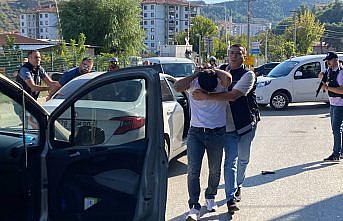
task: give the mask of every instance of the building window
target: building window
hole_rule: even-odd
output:
[[[45,37],[41,36],[39,37],[42,39]]]
[[[179,32],[178,28],[176,28],[176,32]]]
[[[178,6],[176,6],[175,9],[178,10]]]
[[[25,29],[22,29],[22,33],[25,33]]]
[[[154,17],[154,13],[151,13],[151,17]]]
[[[41,27],[40,32],[43,32],[43,28],[42,29]]]
[[[144,31],[147,32],[147,28],[144,28]]]
[[[151,47],[154,47],[154,43],[151,43]]]
[[[154,28],[151,28],[151,32],[154,32]]]
[[[185,11],[189,11],[189,8],[187,7],[185,7]]]
[[[176,21],[176,25],[178,25],[178,21]]]
[[[144,17],[147,17],[147,13],[144,13]]]
[[[39,14],[39,17],[42,18],[44,16],[41,14]]]
[[[45,25],[48,25],[48,21],[45,21]]]
[[[151,25],[154,25],[154,20],[151,20]]]
[[[48,14],[45,14],[45,18],[48,18]]]
[[[151,40],[154,40],[154,35],[151,35]]]
[[[48,32],[48,28],[45,28],[45,31]]]
[[[147,21],[144,21],[144,25],[147,25]]]
[[[24,15],[21,15],[21,19],[24,19]]]
[[[41,21],[38,23],[42,26],[43,25],[43,21]]]
[[[176,14],[176,18],[178,18],[178,14]]]
[[[154,5],[151,5],[151,10],[154,10]]]
[[[25,24],[24,22],[21,23],[23,27]]]
[[[188,21],[185,21],[185,25],[188,26]]]
[[[188,18],[188,14],[185,14],[185,18]]]
[[[147,5],[144,5],[143,8],[145,10],[147,10]]]
[[[188,29],[185,29],[185,32],[188,32]]]

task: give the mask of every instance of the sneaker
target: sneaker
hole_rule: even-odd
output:
[[[191,208],[187,216],[186,221],[198,221],[200,218],[200,210],[198,210],[193,207],[194,208]]]
[[[215,212],[218,208],[218,207],[215,202],[214,199],[206,199],[206,205],[207,211],[211,212]]]
[[[340,160],[340,157],[334,154],[331,154],[330,156],[324,159],[324,161],[331,161],[336,162]]]
[[[235,198],[236,202],[240,202],[241,200],[241,187],[238,187],[238,188],[235,194]]]
[[[237,205],[233,199],[229,200],[227,203],[228,211],[231,212],[238,211],[239,209]]]

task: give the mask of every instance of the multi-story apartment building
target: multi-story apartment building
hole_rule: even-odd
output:
[[[28,11],[20,15],[20,34],[23,36],[38,39],[59,39],[58,24],[58,20],[57,11],[55,7],[50,8],[42,8]]]
[[[191,20],[200,14],[200,6],[191,3],[183,0],[143,0],[142,5],[142,19],[141,24],[146,33],[145,43],[149,51],[156,52],[154,51],[159,51],[159,45],[171,45],[176,43],[175,38],[178,32],[186,31],[185,32],[189,31]]]

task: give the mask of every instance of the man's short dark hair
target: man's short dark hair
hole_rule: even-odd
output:
[[[218,81],[217,76],[213,70],[205,70],[198,73],[198,82],[201,88],[202,89],[208,92],[213,92],[218,85]]]
[[[93,59],[90,57],[86,57],[82,59],[82,62],[87,61],[89,61],[93,63]]]
[[[244,56],[245,54],[246,56],[247,52],[246,48],[242,45],[238,43],[236,44],[234,44],[230,46],[230,48],[234,47],[238,48],[242,48],[242,52]]]
[[[37,50],[30,50],[27,55],[28,57],[32,54],[35,53],[39,53],[39,51]]]

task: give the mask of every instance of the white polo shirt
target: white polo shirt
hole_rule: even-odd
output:
[[[191,118],[190,125],[194,127],[201,127],[213,129],[219,127],[224,127],[226,124],[226,101],[202,100],[200,101],[193,98],[192,92],[197,89],[201,89],[197,78],[192,81],[188,90],[189,94],[190,107],[191,111]],[[218,85],[214,92],[218,93],[227,91],[227,89],[222,86],[218,78]]]

